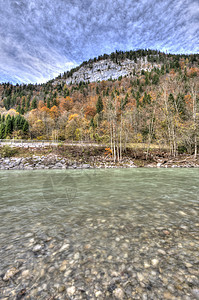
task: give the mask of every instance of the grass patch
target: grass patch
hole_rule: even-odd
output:
[[[2,147],[0,147],[0,156],[3,158],[9,158],[14,156],[18,153],[18,149],[16,148],[11,147],[7,145],[6,145]]]

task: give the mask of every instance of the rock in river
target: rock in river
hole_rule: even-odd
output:
[[[8,280],[16,275],[19,271],[19,270],[14,267],[10,268],[12,269],[7,270],[7,271],[4,276],[3,279],[4,281],[8,281]]]

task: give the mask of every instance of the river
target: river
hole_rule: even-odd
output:
[[[0,299],[144,299],[199,299],[199,169],[149,169],[142,168],[136,169],[59,170],[13,171],[0,171]]]

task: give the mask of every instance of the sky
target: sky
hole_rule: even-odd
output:
[[[144,48],[155,49],[172,53],[199,53],[199,0],[189,0],[67,0],[0,0],[0,82],[25,83],[38,83],[45,82],[91,58],[118,50],[126,51]]]

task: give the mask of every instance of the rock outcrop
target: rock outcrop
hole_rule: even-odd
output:
[[[112,79],[117,79],[122,76],[123,77],[125,76],[130,77],[142,70],[147,71],[151,71],[154,67],[161,68],[160,64],[148,62],[147,57],[138,58],[136,62],[132,60],[128,59],[122,60],[115,63],[111,59],[101,60],[96,62],[88,63],[80,68],[72,74],[69,78],[56,80],[54,81],[53,86],[61,82],[65,81],[67,85],[71,84],[78,84],[81,82],[95,82]]]

